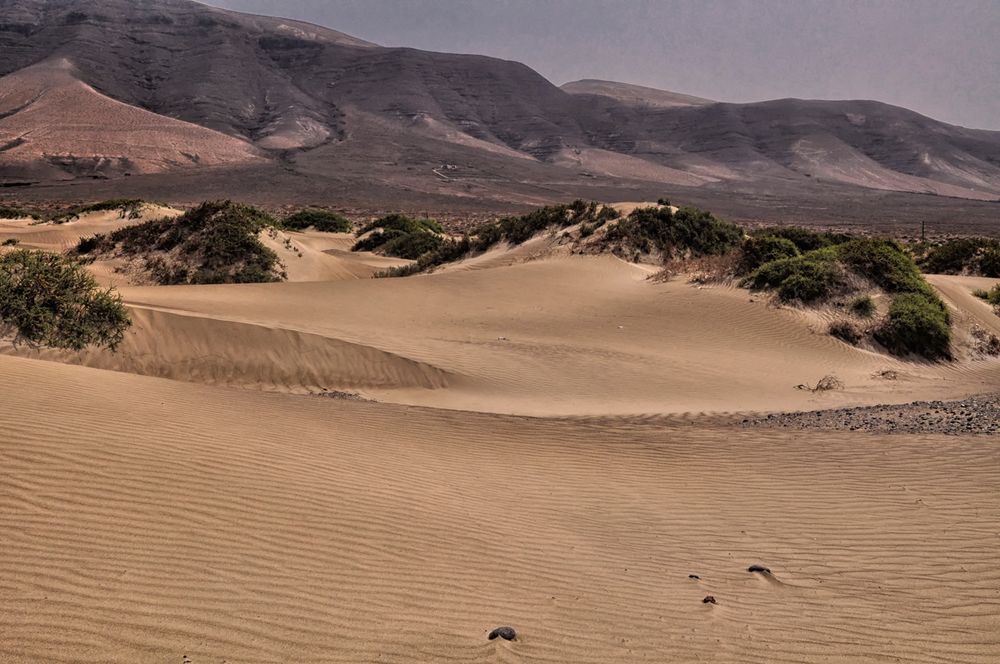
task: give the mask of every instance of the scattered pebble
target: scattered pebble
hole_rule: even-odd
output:
[[[883,433],[964,435],[1000,434],[1000,394],[971,397],[958,401],[922,401],[899,405],[887,405],[775,414],[742,420],[745,427],[786,428],[844,431],[863,431]]]
[[[516,640],[516,632],[513,627],[505,626],[501,626],[490,632],[488,636],[489,640],[493,640],[500,638],[509,641]]]
[[[688,578],[691,579],[695,580],[699,580],[700,578],[700,576],[695,574],[689,574]]]
[[[753,564],[748,567],[748,572],[753,573],[758,573],[771,574],[771,570],[767,567],[757,564]]]
[[[705,597],[702,601],[706,604],[716,604],[718,603],[715,597],[710,595]]]

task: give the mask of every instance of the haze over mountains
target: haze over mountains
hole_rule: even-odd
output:
[[[299,22],[239,14],[183,0],[64,0],[0,0],[0,181],[44,183],[137,175],[161,176],[211,168],[213,182],[246,186],[247,173],[274,174],[313,191],[374,187],[380,192],[410,192],[460,200],[535,202],[585,190],[645,191],[683,189],[740,192],[749,189],[792,197],[801,189],[865,189],[925,193],[989,201],[1000,199],[1000,132],[960,128],[876,101],[814,101],[789,99],[749,104],[717,103],[685,95],[611,82],[582,81],[557,87],[523,64],[484,57],[381,47],[335,31]]]

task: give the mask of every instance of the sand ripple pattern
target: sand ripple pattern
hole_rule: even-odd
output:
[[[5,664],[131,662],[263,664],[293,662],[869,662],[876,661],[993,663],[1000,659],[1000,448],[990,439],[736,431],[641,420],[547,420],[312,399],[207,386],[0,356],[0,661]],[[507,623],[518,629],[518,642],[486,641],[488,630]],[[746,573],[747,564],[760,562],[774,570],[773,579]]]

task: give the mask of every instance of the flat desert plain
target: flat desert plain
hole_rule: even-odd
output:
[[[287,284],[145,287],[119,285],[135,322],[118,353],[34,351],[7,346],[0,366],[0,662],[239,664],[310,662],[995,662],[1000,660],[1000,452],[996,436],[887,434],[745,427],[741,421],[754,414],[966,397],[998,390],[1000,360],[967,356],[940,364],[905,361],[842,343],[823,332],[823,313],[783,307],[731,285],[650,280],[650,269],[606,256],[548,256],[496,251],[432,274],[400,279],[367,279],[392,260],[350,252],[347,236],[292,233]],[[1000,319],[970,292],[990,280],[931,277],[958,322],[998,330]],[[72,246],[76,224],[117,223],[111,219],[72,222],[31,240],[42,226],[7,227],[26,247]],[[819,393],[795,388],[837,374],[845,389]],[[502,624],[516,628],[516,641],[486,638]],[[94,265],[104,281],[121,280],[109,266]]]

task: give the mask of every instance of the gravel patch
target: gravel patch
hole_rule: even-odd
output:
[[[958,401],[923,401],[900,405],[885,405],[790,413],[773,414],[756,418],[743,419],[743,427],[785,428],[842,431],[862,431],[884,433],[964,435],[1000,435],[1000,394],[978,396]]]

